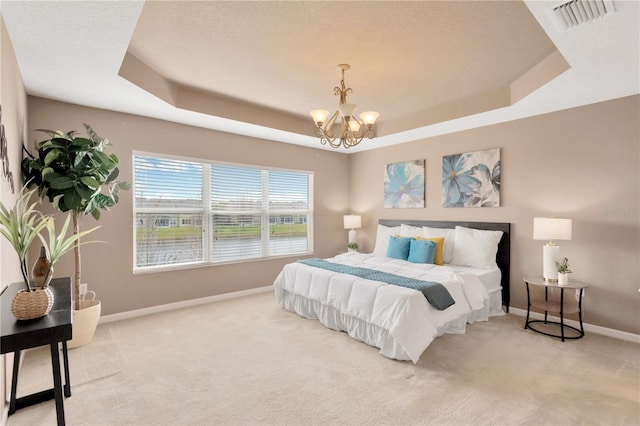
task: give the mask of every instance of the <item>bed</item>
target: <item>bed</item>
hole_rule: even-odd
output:
[[[446,333],[463,335],[467,323],[487,320],[491,317],[508,312],[509,300],[510,223],[431,221],[381,220],[378,225],[375,248],[372,253],[347,252],[330,259],[299,261],[285,265],[274,282],[276,300],[285,309],[310,319],[317,319],[328,328],[346,332],[353,338],[380,349],[380,353],[389,358],[417,362],[424,351],[435,338]],[[394,244],[395,235],[414,240],[442,238],[442,265],[417,262],[388,257],[389,244]],[[428,297],[434,289],[440,298],[443,290],[452,299],[450,303],[442,305]],[[426,283],[428,288],[413,287],[417,284]]]

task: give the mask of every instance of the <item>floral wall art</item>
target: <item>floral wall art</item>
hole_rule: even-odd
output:
[[[443,156],[442,180],[443,188],[442,206],[447,207],[500,207],[500,148]]]
[[[387,164],[385,169],[384,184],[384,208],[423,208],[425,205],[425,160],[410,161],[397,163]]]

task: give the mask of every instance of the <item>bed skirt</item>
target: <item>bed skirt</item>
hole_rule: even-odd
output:
[[[414,361],[413,359],[395,339],[389,335],[389,331],[380,326],[368,322],[350,315],[343,313],[331,306],[326,305],[316,300],[312,300],[306,297],[292,293],[280,287],[275,287],[276,298],[279,304],[285,309],[296,313],[305,318],[317,320],[329,329],[348,332],[349,337],[380,349],[380,354],[393,359]],[[427,344],[420,352],[417,357],[426,349]],[[434,331],[432,339],[438,334]]]

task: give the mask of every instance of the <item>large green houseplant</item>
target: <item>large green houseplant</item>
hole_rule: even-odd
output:
[[[107,210],[118,202],[119,190],[130,189],[129,183],[116,181],[119,174],[118,164],[119,160],[115,154],[107,154],[106,149],[110,144],[107,139],[99,137],[90,125],[84,124],[87,137],[78,137],[76,131],[65,132],[48,130],[37,130],[46,134],[50,138],[35,143],[36,156],[28,152],[22,163],[22,170],[25,182],[36,187],[41,198],[48,198],[55,208],[62,212],[70,212],[72,218],[74,234],[79,234],[83,215],[92,215],[97,221],[100,217],[100,210]],[[80,240],[76,239],[74,248],[75,262],[74,289],[73,294],[75,311],[81,311],[80,291],[81,269]]]

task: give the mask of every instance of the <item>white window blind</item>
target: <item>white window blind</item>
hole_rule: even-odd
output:
[[[262,171],[258,169],[252,169],[241,167],[213,164],[211,170],[211,204],[213,237],[211,241],[212,261],[219,261],[262,257],[263,253],[262,246]]]
[[[135,241],[136,267],[144,267],[201,262],[203,257],[203,193],[202,189],[203,165],[198,163],[164,158],[156,158],[148,156],[134,156],[135,202]]]
[[[309,181],[309,175],[301,176],[295,173],[282,171],[270,171],[268,181],[268,205],[269,217],[276,220],[269,222],[270,250],[271,254],[283,255],[297,253],[305,250],[309,244],[308,233],[309,199],[308,195]]]
[[[313,174],[309,172],[274,170],[252,167],[162,157],[154,154],[138,154],[133,155],[135,200],[134,206],[135,228],[135,270],[139,271],[176,266],[182,267],[191,265],[238,261],[307,253],[312,251],[312,220],[313,214],[312,191]]]

